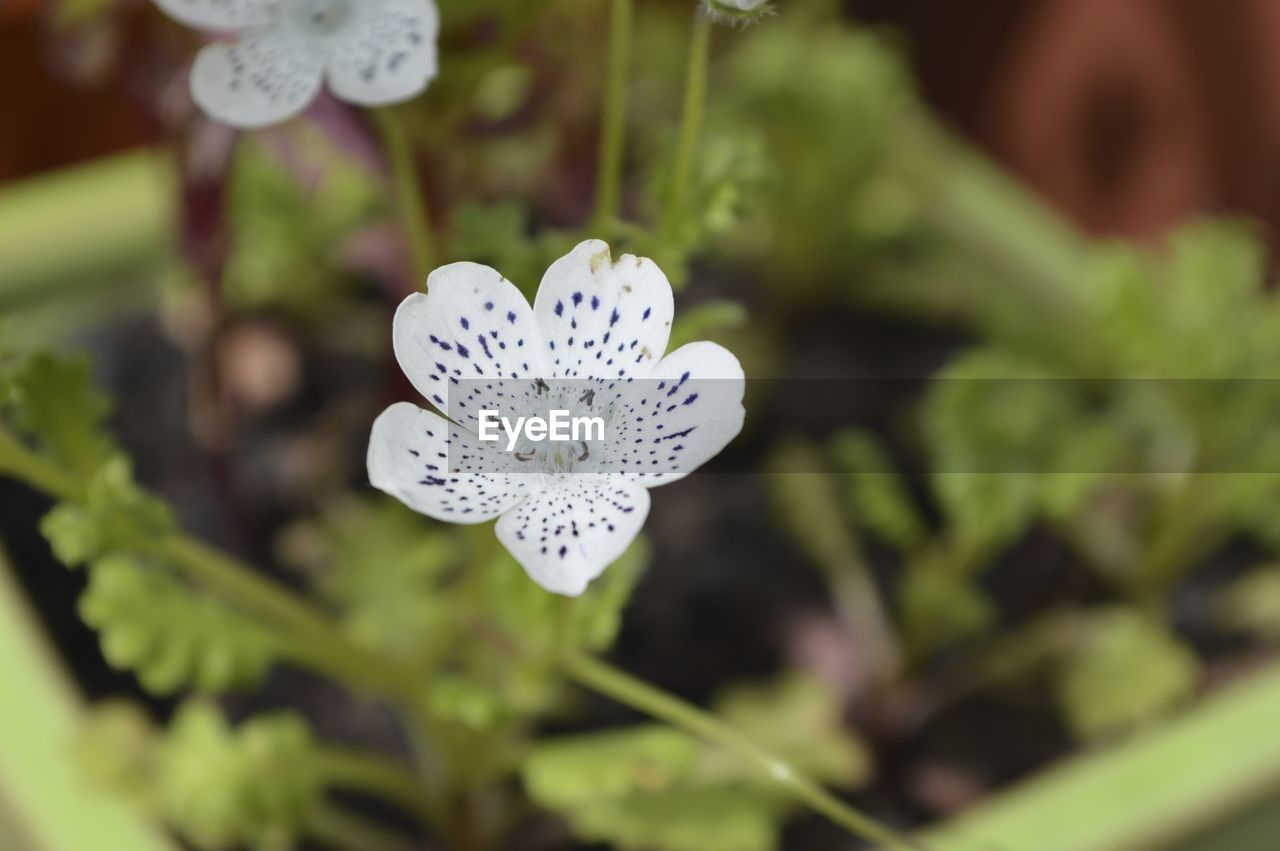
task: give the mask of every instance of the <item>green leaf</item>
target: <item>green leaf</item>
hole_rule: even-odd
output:
[[[1056,693],[1063,713],[1078,735],[1088,740],[1126,732],[1160,715],[1192,696],[1201,673],[1195,654],[1162,624],[1132,609],[1114,607],[1089,614],[1080,625],[1084,633],[1055,672]]]
[[[592,803],[567,815],[577,837],[586,842],[604,842],[624,851],[769,851],[777,846],[780,831],[777,801],[752,790],[713,787],[674,790],[637,796],[621,800]]]
[[[150,771],[157,731],[144,710],[135,703],[113,700],[96,705],[81,725],[75,740],[73,755],[81,776],[92,788],[112,794],[139,808],[150,808],[152,789]]]
[[[904,484],[889,458],[875,438],[865,432],[849,430],[838,435],[832,442],[832,452],[845,484],[845,494],[855,517],[882,540],[903,551],[918,547],[926,537],[927,529],[914,506]]]
[[[774,682],[731,687],[716,699],[713,708],[726,722],[769,751],[816,780],[849,788],[865,782],[872,774],[872,757],[859,739],[843,722],[843,710],[838,695],[822,681],[806,674],[792,673]],[[751,781],[755,776],[742,773],[742,766],[735,761],[734,774],[743,781]]]
[[[322,778],[314,766],[315,746],[304,720],[289,714],[265,715],[254,718],[235,731],[229,728],[219,711],[206,703],[184,704],[166,736],[157,745],[154,758],[153,793],[158,812],[195,846],[210,851],[240,844],[258,846],[274,843],[285,848],[293,842],[322,798]]]
[[[461,569],[466,556],[460,536],[448,527],[430,522],[394,500],[385,498],[353,499],[339,501],[316,520],[294,524],[281,538],[279,547],[285,560],[302,570],[319,577],[318,590],[337,607],[348,633],[364,647],[401,658],[411,658],[439,640],[452,621],[449,600],[440,592],[447,579]]]
[[[535,744],[523,764],[523,775],[526,788],[533,799],[543,806],[569,812],[592,803],[642,794],[667,791],[695,776],[702,745],[686,734],[657,724],[638,727],[587,734]]]
[[[924,426],[934,467],[931,481],[962,551],[985,553],[1015,539],[1039,513],[1061,518],[1074,512],[1106,477],[1120,451],[1112,423],[1093,411],[1093,404],[1086,394],[1090,386],[1007,352],[982,348],[958,358],[933,384],[926,406]]]
[[[524,659],[512,659],[510,653],[495,652],[493,648],[479,648],[467,658],[468,676],[494,690],[503,704],[516,714],[545,712],[557,706],[562,681],[554,661],[560,648],[575,648],[596,652],[608,649],[616,638],[631,591],[647,565],[649,549],[646,539],[640,535],[622,556],[573,601],[548,593],[529,579],[525,571],[504,551],[483,568],[483,615],[500,644],[524,649]]]
[[[189,685],[207,694],[256,684],[274,660],[279,649],[275,638],[254,620],[189,587],[164,570],[118,554],[95,562],[89,571],[90,581],[79,607],[82,618],[99,631],[104,657],[115,667],[135,671],[141,683],[154,694],[169,694]]]
[[[42,520],[41,531],[49,540],[56,555],[69,566],[77,566],[111,551],[143,548],[174,529],[174,521],[167,504],[144,491],[134,482],[128,461],[118,455],[105,462],[91,480],[82,504],[66,503],[57,506]]]
[[[222,851],[231,847],[291,847],[321,800],[323,779],[317,760],[318,749],[304,720],[287,712],[259,716],[232,730],[216,707],[197,701],[182,704],[168,730],[156,730],[135,710],[111,703],[91,714],[78,743],[78,759],[95,783],[127,797],[135,804],[168,824],[200,851]]]
[[[536,745],[524,763],[525,786],[535,802],[563,813],[579,840],[609,843],[619,848],[640,851],[763,851],[774,846],[782,807],[770,795],[746,786],[703,782],[697,777],[708,749],[687,734],[661,726],[650,725],[622,730],[588,734]]]
[[[997,617],[995,606],[970,578],[957,574],[929,555],[908,570],[898,591],[898,610],[904,629],[916,654],[928,654],[982,634],[995,624]]]
[[[48,353],[38,353],[30,357],[22,369],[13,377],[10,395],[15,407],[15,421],[19,429],[45,447],[62,468],[79,476],[88,477],[97,472],[115,452],[114,444],[101,430],[110,408],[107,399],[94,388],[89,360],[83,356],[58,356]]]
[[[74,503],[64,503],[55,507],[41,520],[40,531],[49,542],[55,556],[68,567],[78,567],[93,559],[106,548],[92,512]]]
[[[1215,607],[1215,616],[1222,625],[1231,630],[1251,634],[1268,641],[1280,641],[1280,568],[1272,566],[1253,570],[1234,580],[1222,593]]]
[[[322,316],[356,281],[345,269],[341,246],[363,226],[372,225],[380,217],[383,195],[377,174],[314,126],[299,124],[285,130],[289,145],[289,157],[251,137],[237,147],[228,182],[227,210],[230,250],[222,282],[223,296],[232,307],[257,310],[284,307],[305,318]]]
[[[775,847],[782,822],[796,803],[752,765],[714,745],[697,740],[683,732],[655,724],[586,734],[534,744],[522,768],[526,788],[534,802],[562,813],[579,839],[639,851],[761,851]],[[728,689],[715,703],[715,710],[739,731],[797,769],[821,781],[851,786],[868,778],[870,759],[861,744],[842,724],[840,701],[822,682],[795,673],[773,683]]]

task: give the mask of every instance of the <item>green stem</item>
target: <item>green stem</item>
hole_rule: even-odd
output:
[[[430,795],[418,775],[406,767],[385,757],[360,751],[330,747],[322,750],[316,757],[316,770],[330,785],[371,794],[396,805],[430,823],[434,822],[435,816],[430,807]]]
[[[206,589],[279,626],[291,635],[290,648],[296,658],[339,680],[379,694],[398,696],[402,694],[405,677],[400,668],[353,645],[333,622],[291,592],[263,578],[248,565],[182,533],[175,533],[151,543],[144,550],[175,568]]]
[[[920,851],[921,846],[851,807],[782,759],[772,754],[713,715],[629,675],[599,660],[577,652],[569,652],[564,658],[567,674],[580,684],[629,706],[723,747],[757,769],[760,773],[812,809],[853,833],[886,849],[901,851]]]
[[[420,285],[436,266],[436,250],[432,236],[431,224],[413,148],[400,111],[393,108],[381,108],[373,111],[389,162],[398,215],[405,239],[410,249],[414,273]]]
[[[621,199],[621,176],[625,135],[626,105],[626,87],[630,63],[633,7],[633,0],[611,0],[607,69],[601,114],[600,139],[595,206],[588,228],[591,235],[611,236],[620,215]]]
[[[0,426],[0,473],[24,482],[37,489],[64,499],[79,499],[82,495],[82,488],[76,480],[39,455],[31,451],[6,429]]]
[[[334,806],[325,806],[312,815],[305,830],[308,837],[335,851],[369,851],[374,848],[380,851],[416,851],[420,846],[352,813]]]
[[[679,236],[687,210],[689,185],[692,179],[705,109],[707,86],[710,42],[712,27],[711,16],[698,10],[694,16],[690,48],[687,64],[684,97],[679,136],[673,160],[661,231],[669,239]]]

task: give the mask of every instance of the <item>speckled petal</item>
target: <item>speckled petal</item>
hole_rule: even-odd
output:
[[[333,93],[343,100],[362,105],[380,105],[406,100],[420,93],[437,74],[437,43],[439,16],[435,3],[430,0],[383,0],[369,4],[355,20],[350,30],[334,41],[332,54],[328,64],[328,80]]]
[[[569,254],[553,263],[542,279],[533,310],[547,347],[546,357],[552,376],[574,378],[600,377],[607,378],[647,376],[662,357],[668,343],[674,310],[672,290],[667,278],[651,260],[627,255],[613,263],[607,243],[590,239],[576,246]]]
[[[197,55],[191,74],[191,87],[194,100],[211,117],[237,127],[250,129],[281,122],[303,111],[312,101],[320,90],[322,75],[321,57],[310,42],[276,27],[246,34],[235,41],[208,45]]]
[[[650,504],[648,492],[638,485],[610,476],[574,475],[566,477],[563,483],[531,495],[502,516],[496,525],[497,536],[534,581],[550,592],[576,597],[612,562],[622,555],[643,526]]]
[[[742,402],[746,383],[741,365],[732,353],[715,343],[697,342],[684,345],[663,359],[648,378],[628,384],[616,403],[613,431],[610,436],[614,445],[609,457],[610,470],[618,471],[649,488],[683,478],[720,452],[742,430],[745,414]]]
[[[411,295],[398,307],[393,324],[394,351],[402,369],[420,393],[456,421],[475,431],[475,413],[483,407],[511,413],[510,398],[497,398],[497,393],[512,389],[509,381],[489,398],[480,379],[538,378],[544,374],[542,343],[528,303],[516,287],[490,267],[466,262],[447,265],[432,272],[427,283],[428,293]]]
[[[214,30],[237,30],[260,25],[273,20],[277,4],[276,0],[155,0],[157,6],[172,18],[193,27]]]
[[[406,402],[391,405],[374,421],[367,454],[367,469],[371,484],[396,498],[414,510],[439,520],[466,524],[483,522],[494,518],[523,499],[527,492],[524,476],[500,472],[509,467],[508,456],[497,451],[494,444],[480,444],[472,434],[457,428],[438,415]]]

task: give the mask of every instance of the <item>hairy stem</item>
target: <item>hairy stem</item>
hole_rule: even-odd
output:
[[[608,237],[612,235],[620,214],[621,198],[622,167],[625,135],[627,77],[630,64],[633,9],[633,0],[611,0],[606,76],[601,115],[599,153],[594,212],[588,227],[591,234]]]
[[[662,224],[662,233],[669,239],[679,236],[687,211],[689,185],[692,178],[705,109],[707,86],[710,41],[712,26],[711,16],[699,10],[694,15],[690,48],[687,64],[683,105],[678,140],[673,159]]]
[[[403,233],[410,250],[414,274],[419,285],[423,282],[437,264],[436,249],[432,235],[431,224],[413,148],[401,111],[394,108],[381,108],[373,111],[388,159],[398,215]]]
[[[782,759],[772,754],[715,716],[629,675],[599,660],[578,652],[565,654],[564,662],[568,675],[580,684],[615,700],[725,748],[812,809],[853,833],[883,848],[901,851],[921,851],[922,846],[851,807]]]

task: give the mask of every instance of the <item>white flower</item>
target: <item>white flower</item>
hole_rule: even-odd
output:
[[[155,0],[170,16],[198,28],[241,32],[235,40],[207,45],[197,56],[190,77],[194,101],[212,117],[238,127],[255,128],[283,121],[306,109],[318,93],[325,77],[333,94],[349,102],[369,106],[399,102],[420,93],[437,72],[438,11],[433,0]]]
[[[392,405],[374,422],[367,459],[370,482],[420,513],[448,522],[477,523],[497,518],[496,535],[536,582],[552,592],[576,596],[627,548],[644,523],[650,503],[648,488],[684,477],[720,451],[743,427],[744,373],[734,355],[710,341],[689,343],[666,355],[674,309],[671,284],[652,261],[628,255],[613,263],[607,244],[590,239],[548,268],[531,309],[516,287],[491,268],[473,263],[453,263],[430,274],[427,294],[413,294],[397,309],[392,333],[397,360],[416,388],[454,421],[406,402]],[[478,437],[481,410],[493,410],[508,418],[540,416],[558,408],[601,417],[604,439],[538,443],[525,439],[511,452],[506,438],[486,443]]]
[[[736,26],[744,26],[758,21],[763,18],[774,14],[775,10],[769,0],[703,0],[702,8],[714,21]]]

